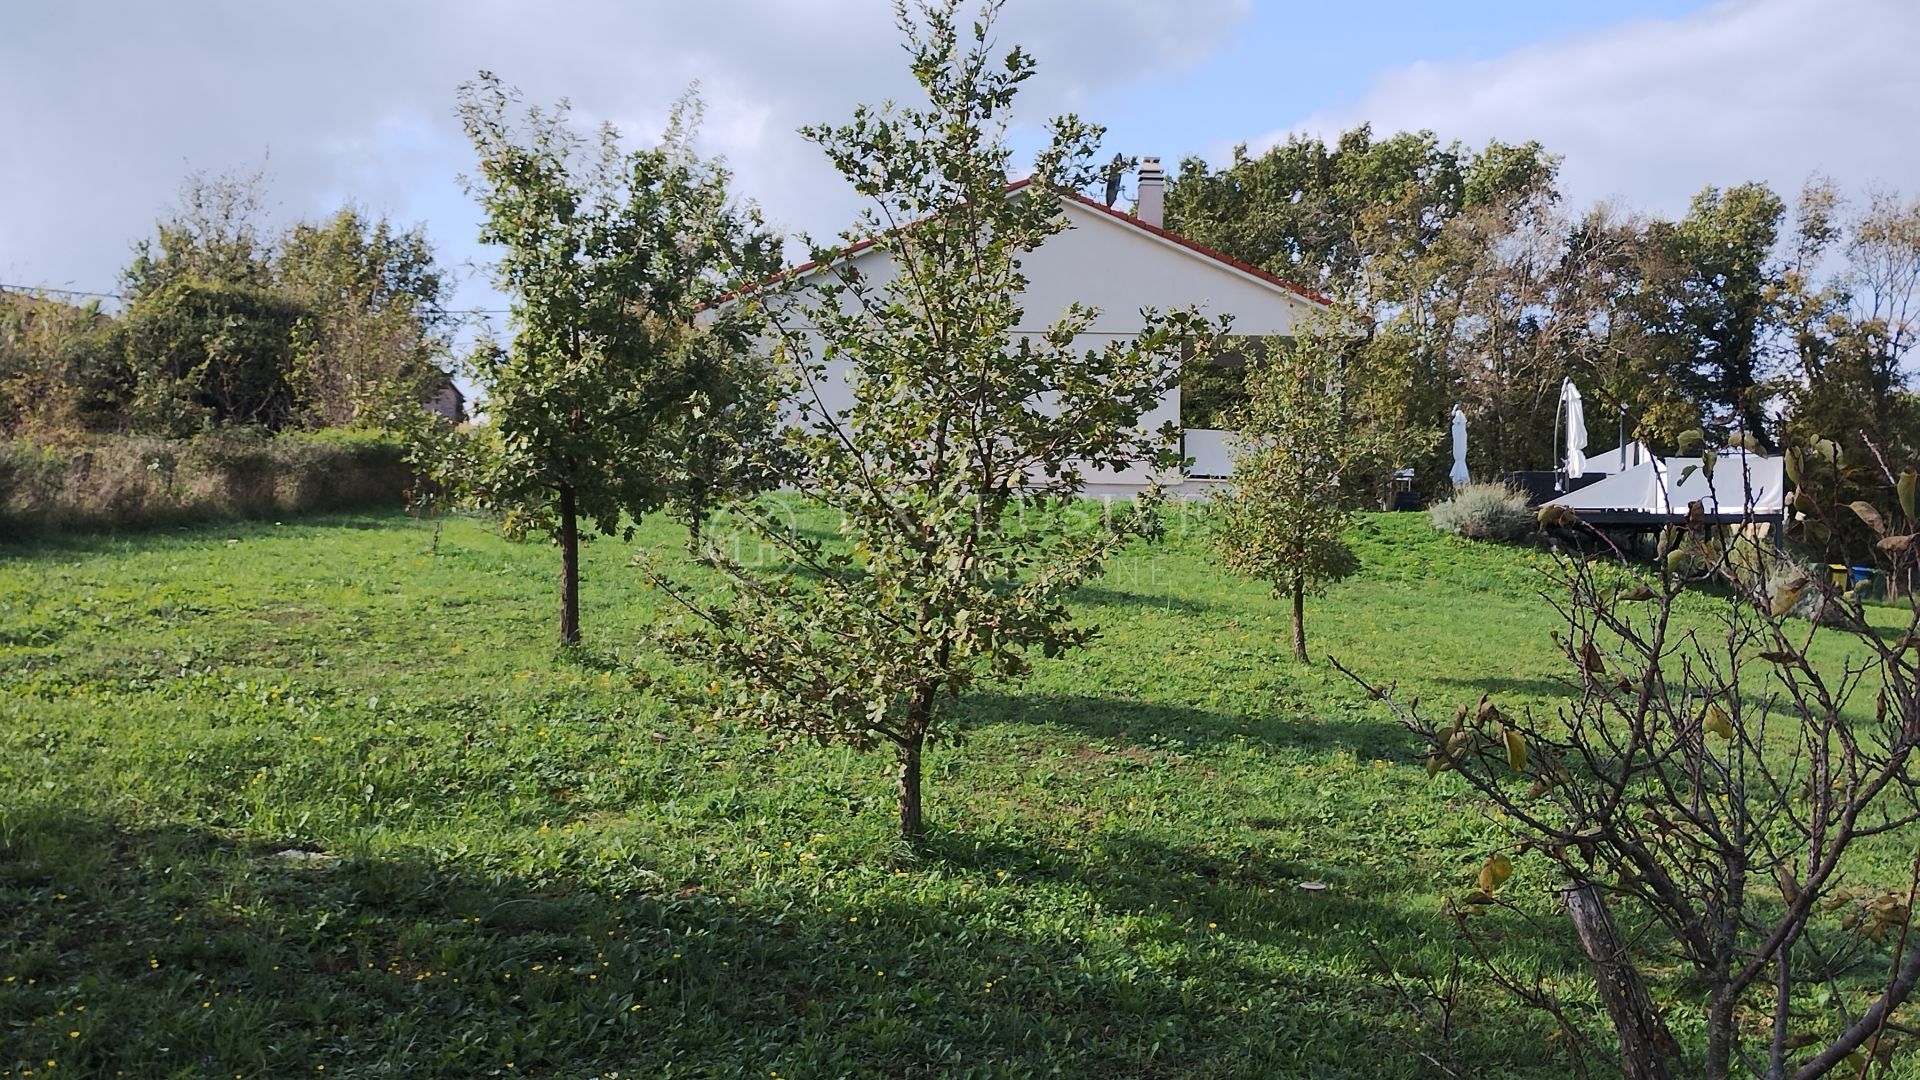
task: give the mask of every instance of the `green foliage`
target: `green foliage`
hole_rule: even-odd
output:
[[[95,304],[79,307],[32,295],[0,292],[0,435],[46,439],[117,426],[116,410],[124,394],[124,364],[116,349],[111,319]]]
[[[450,346],[442,307],[447,289],[423,230],[398,231],[386,218],[373,219],[349,206],[321,223],[297,223],[280,243],[274,264],[276,287],[299,301],[303,312],[294,333],[289,380],[303,421],[311,427],[342,426],[429,399],[447,380],[440,366]]]
[[[1249,156],[1245,146],[1236,147],[1231,166],[1215,174],[1200,158],[1185,159],[1166,194],[1169,229],[1296,282],[1351,300],[1378,255],[1422,250],[1435,242],[1446,223],[1464,210],[1493,203],[1552,184],[1558,162],[1534,142],[1517,146],[1494,142],[1475,152],[1458,143],[1442,144],[1432,132],[1400,133],[1377,140],[1368,124],[1344,133],[1330,146],[1318,138],[1296,135],[1258,157]]]
[[[134,377],[134,391],[126,410],[134,430],[180,438],[219,425],[254,425],[274,431],[291,423],[295,412],[293,388],[288,379],[293,363],[293,334],[303,314],[298,304],[271,288],[248,283],[183,277],[137,295],[128,307],[122,331]]]
[[[747,352],[760,323],[753,302],[712,308],[732,280],[756,280],[777,263],[777,244],[760,226],[756,212],[731,201],[726,170],[692,152],[700,105],[690,96],[679,104],[658,147],[623,152],[616,129],[605,125],[592,145],[569,125],[569,107],[520,109],[519,95],[485,72],[461,89],[459,114],[479,156],[479,175],[469,183],[486,215],[480,239],[501,249],[495,280],[513,299],[511,347],[482,347],[472,365],[487,398],[490,438],[436,464],[435,472],[460,498],[506,516],[510,530],[545,530],[563,547],[561,637],[577,641],[577,547],[580,523],[609,536],[678,497],[701,509],[732,472],[713,450],[716,437],[748,447],[770,426],[772,382]]]
[[[1906,313],[1920,296],[1920,200],[1905,202],[1889,194],[1875,195],[1858,215],[1848,214],[1831,182],[1815,183],[1802,194],[1797,218],[1797,251],[1794,261],[1772,286],[1771,299],[1790,338],[1794,362],[1805,378],[1786,383],[1782,442],[1789,447],[1812,448],[1827,440],[1841,448],[1845,459],[1856,463],[1885,462],[1885,468],[1845,471],[1838,477],[1840,501],[1884,502],[1891,482],[1886,472],[1920,466],[1920,401],[1910,389],[1906,369],[1917,326]],[[1842,549],[1851,563],[1868,561],[1874,540],[1858,523],[1842,523]],[[1813,268],[1831,256],[1834,245],[1842,245],[1847,271],[1831,281],[1813,277]]]
[[[385,218],[372,220],[350,207],[319,224],[300,222],[278,239],[262,231],[260,178],[195,178],[188,180],[179,206],[140,247],[124,278],[129,303],[112,336],[127,372],[117,409],[122,430],[178,437],[220,426],[249,425],[278,430],[291,426],[334,427],[417,405],[446,381],[439,367],[447,348],[438,311],[444,285],[422,231],[399,232]]]
[[[122,281],[128,300],[120,336],[131,374],[130,398],[124,405],[132,430],[180,438],[218,424],[253,424],[275,429],[290,423],[295,410],[288,378],[293,356],[292,335],[302,313],[298,303],[272,288],[272,243],[261,230],[260,178],[207,177],[196,173],[183,186],[180,203],[173,216],[158,223],[156,238],[141,241]]]
[[[1560,381],[1570,375],[1587,391],[1590,417],[1627,408],[1633,435],[1664,453],[1684,431],[1703,429],[1720,446],[1742,431],[1768,452],[1778,445],[1783,397],[1789,426],[1861,443],[1861,430],[1905,464],[1914,421],[1900,361],[1912,345],[1920,212],[1893,196],[1876,196],[1865,213],[1850,218],[1830,184],[1815,183],[1803,199],[1798,252],[1782,257],[1785,203],[1761,183],[1703,190],[1676,221],[1616,215],[1603,208],[1572,217],[1557,210],[1556,160],[1536,145],[1489,144],[1478,152],[1417,132],[1377,139],[1363,126],[1332,143],[1298,137],[1255,158],[1242,151],[1219,173],[1191,159],[1168,189],[1168,219],[1174,230],[1348,302],[1370,318],[1366,349],[1355,358],[1371,375],[1364,411],[1375,426],[1397,433],[1390,465],[1415,467],[1421,486],[1438,495],[1446,470],[1437,423],[1453,401],[1464,404],[1476,433],[1471,452],[1482,472],[1545,466],[1559,451],[1548,444]],[[1824,252],[1837,244],[1847,253],[1847,271],[1820,279]]]
[[[1675,321],[1665,329],[1682,347],[1694,350],[1682,359],[1698,372],[1698,398],[1731,410],[1728,422],[1710,416],[1708,430],[1722,442],[1737,429],[1755,438],[1764,452],[1776,447],[1774,426],[1765,412],[1765,337],[1771,320],[1770,286],[1776,271],[1771,262],[1786,204],[1764,184],[1748,183],[1723,191],[1709,187],[1695,197],[1686,215],[1670,229],[1655,228],[1652,242],[1668,249],[1674,262],[1682,268]]]
[[[1458,488],[1452,497],[1432,508],[1430,517],[1434,527],[1441,532],[1474,540],[1515,541],[1533,531],[1537,514],[1528,506],[1526,493],[1503,483],[1477,483]]]
[[[185,281],[215,282],[264,288],[271,286],[273,243],[263,229],[263,174],[221,176],[196,172],[186,177],[171,215],[157,222],[155,237],[140,240],[135,246],[135,258],[123,275],[124,291],[135,297],[158,292],[170,285]]]
[[[1396,467],[1412,467],[1421,485],[1437,494],[1447,473],[1439,422],[1454,401],[1464,402],[1481,433],[1474,452],[1491,456],[1490,467],[1504,470],[1545,445],[1536,423],[1502,423],[1507,416],[1537,412],[1559,382],[1564,352],[1541,251],[1553,248],[1551,213],[1558,162],[1538,145],[1490,143],[1479,150],[1439,142],[1431,132],[1400,133],[1378,140],[1366,125],[1343,134],[1333,145],[1298,136],[1256,158],[1239,150],[1230,168],[1214,174],[1199,160],[1187,160],[1168,192],[1168,215],[1172,228],[1271,271],[1319,289],[1365,317],[1351,363],[1367,376],[1358,408],[1389,450],[1363,482],[1384,498]]]
[[[727,517],[779,554],[772,566],[756,567],[716,545],[706,552],[732,588],[716,606],[675,587],[701,619],[700,633],[676,641],[689,657],[718,660],[717,710],[809,737],[857,745],[892,744],[900,764],[900,829],[907,840],[921,837],[920,751],[946,730],[954,705],[982,679],[1010,680],[1028,673],[1033,653],[1053,655],[1089,641],[1093,629],[1074,620],[1067,598],[1134,535],[1151,525],[1151,496],[1130,509],[1065,529],[1053,512],[1082,491],[1092,470],[1142,464],[1162,470],[1178,464],[1172,430],[1145,431],[1138,422],[1176,380],[1180,355],[1213,329],[1191,313],[1144,313],[1139,336],[1087,346],[1078,339],[1096,313],[1073,305],[1039,335],[1021,336],[1022,257],[1065,228],[1060,195],[1091,182],[1097,131],[1071,116],[1054,120],[1030,184],[1008,193],[1010,151],[1001,137],[1013,97],[1035,69],[1023,51],[994,56],[988,33],[991,5],[969,37],[957,23],[957,3],[900,13],[925,107],[859,108],[848,125],[805,130],[871,205],[856,231],[873,240],[867,259],[890,260],[898,273],[871,272],[842,251],[816,250],[818,270],[786,280],[791,291],[770,301],[783,352],[804,388],[843,379],[852,404],[831,413],[803,393],[796,424],[785,432],[791,464],[781,480],[840,515],[834,544],[800,530],[759,503],[736,503]]]
[[[228,425],[281,429],[338,426],[415,411],[446,383],[442,279],[423,231],[402,231],[349,207],[320,224],[300,222],[278,238],[261,227],[260,179],[194,176],[185,184],[179,206],[159,222],[155,237],[142,241],[123,279],[127,307],[117,315],[14,293],[0,296],[0,434],[58,444],[102,432],[183,438]]]
[[[1248,403],[1235,419],[1240,441],[1234,457],[1234,479],[1220,497],[1219,543],[1226,565],[1272,583],[1276,593],[1291,594],[1294,610],[1293,651],[1300,662],[1307,662],[1303,613],[1304,598],[1353,573],[1358,566],[1344,538],[1362,492],[1361,479],[1385,446],[1357,420],[1354,404],[1361,392],[1347,359],[1350,346],[1347,327],[1330,320],[1298,327],[1297,336],[1250,362],[1247,381]]]

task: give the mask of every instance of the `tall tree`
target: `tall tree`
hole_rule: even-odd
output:
[[[1491,144],[1478,151],[1439,142],[1432,132],[1403,132],[1377,139],[1368,124],[1343,133],[1331,146],[1315,137],[1295,136],[1256,158],[1237,146],[1230,167],[1215,173],[1198,157],[1183,161],[1166,197],[1170,229],[1277,274],[1364,307],[1373,299],[1369,288],[1383,283],[1378,275],[1383,255],[1403,262],[1431,245],[1449,220],[1463,210],[1551,185],[1558,163],[1537,144]]]
[[[1590,415],[1604,415],[1624,406],[1629,423],[1628,435],[1663,453],[1675,450],[1680,434],[1701,427],[1688,345],[1667,332],[1670,298],[1682,275],[1667,253],[1648,242],[1649,221],[1603,206],[1592,209],[1571,224],[1565,238],[1560,287],[1555,296],[1556,312],[1567,330],[1563,352],[1571,374],[1591,397]],[[1548,459],[1558,450],[1549,446]]]
[[[1743,431],[1771,451],[1775,440],[1767,410],[1769,366],[1765,340],[1772,321],[1770,295],[1777,269],[1772,261],[1786,204],[1763,184],[1748,183],[1723,191],[1709,187],[1695,197],[1686,216],[1670,226],[1655,224],[1653,242],[1666,247],[1683,273],[1673,300],[1671,332],[1694,346],[1692,360],[1709,431],[1724,438],[1736,430]]]
[[[1298,662],[1307,663],[1304,600],[1357,570],[1357,560],[1344,540],[1369,465],[1386,447],[1380,432],[1368,430],[1357,415],[1356,402],[1363,398],[1350,357],[1358,348],[1355,319],[1311,325],[1249,364],[1247,401],[1235,419],[1242,446],[1235,455],[1233,479],[1217,501],[1221,516],[1217,536],[1225,562],[1233,568],[1271,582],[1276,592],[1291,599],[1292,650]]]
[[[1516,324],[1533,312],[1525,301],[1492,303],[1496,282],[1516,283],[1501,249],[1510,233],[1541,218],[1554,200],[1558,162],[1537,144],[1490,143],[1479,150],[1440,142],[1431,132],[1399,133],[1382,139],[1362,125],[1331,143],[1299,136],[1255,158],[1240,147],[1230,168],[1213,173],[1197,158],[1184,162],[1167,195],[1170,228],[1256,265],[1321,290],[1364,316],[1366,346],[1352,361],[1370,371],[1362,412],[1370,426],[1394,433],[1394,450],[1371,479],[1383,491],[1392,466],[1410,466],[1436,484],[1447,475],[1439,440],[1443,417],[1484,363],[1514,353],[1512,343],[1531,331]],[[1483,419],[1504,416],[1500,403],[1467,401],[1470,411]],[[1489,317],[1508,320],[1487,334],[1479,332]]]
[[[197,174],[188,179],[173,215],[159,223],[155,239],[141,241],[122,284],[128,298],[123,340],[133,383],[130,410],[133,427],[164,434],[183,435],[208,425],[234,423],[280,428],[294,417],[293,390],[287,379],[292,353],[291,336],[301,314],[298,303],[272,287],[273,241],[263,228],[259,176],[220,177]]]
[[[686,655],[718,660],[720,711],[815,738],[894,749],[898,766],[899,830],[908,841],[923,835],[922,754],[949,726],[953,701],[983,679],[1014,679],[1027,672],[1030,656],[1085,644],[1094,631],[1075,621],[1067,599],[1116,549],[1156,521],[1151,495],[1127,513],[1075,529],[1061,512],[1083,491],[1089,469],[1144,462],[1165,468],[1179,461],[1170,430],[1143,432],[1137,422],[1173,384],[1182,351],[1211,332],[1193,313],[1147,314],[1138,337],[1083,342],[1095,312],[1071,306],[1044,333],[1024,333],[1022,258],[1066,227],[1060,194],[1093,182],[1097,130],[1070,115],[1053,121],[1030,183],[1008,192],[1011,153],[1003,138],[1010,106],[1035,65],[1018,47],[997,57],[989,38],[998,3],[981,4],[969,35],[960,28],[960,0],[937,4],[896,8],[925,105],[859,108],[849,124],[804,129],[871,205],[848,237],[872,240],[857,262],[846,249],[814,251],[819,268],[793,283],[780,341],[800,380],[803,423],[788,430],[789,485],[839,517],[837,541],[829,542],[790,526],[758,504],[736,502],[729,516],[785,556],[777,566],[756,569],[709,547],[706,556],[731,585],[729,599],[715,607],[666,582],[702,620],[701,633],[676,640]],[[830,410],[805,390],[844,378],[851,405]]]
[[[101,311],[96,301],[80,307],[35,294],[0,291],[0,436],[33,438],[48,441],[77,433],[119,427],[118,412],[125,393],[124,357],[117,353],[112,319]]]
[[[377,412],[386,397],[408,404],[422,401],[445,379],[442,368],[449,345],[445,332],[449,318],[441,308],[446,283],[423,229],[400,230],[349,205],[322,222],[298,222],[278,244],[273,265],[275,286],[301,304],[303,313],[294,334],[291,380],[302,420],[316,426],[342,426]]]
[[[1829,180],[1816,180],[1804,188],[1797,207],[1794,251],[1771,290],[1786,369],[1781,440],[1787,447],[1810,448],[1829,440],[1854,461],[1883,463],[1889,469],[1920,468],[1920,399],[1910,390],[1905,361],[1913,346],[1912,310],[1920,280],[1920,203],[1906,203],[1887,193],[1874,193],[1856,213]],[[1852,563],[1885,561],[1886,553],[1867,524],[1846,515],[1836,525],[1829,552]],[[1886,479],[1873,471],[1850,470],[1835,479],[1840,499],[1871,503],[1884,498]],[[1839,272],[1822,274],[1839,253]]]
[[[1883,354],[1896,364],[1905,359],[1920,339],[1920,197],[1902,197],[1897,192],[1883,191],[1870,194],[1865,211],[1854,221],[1846,246],[1855,321],[1861,323],[1877,323],[1882,326]]]
[[[660,144],[650,149],[626,152],[610,124],[591,142],[569,125],[569,106],[522,108],[519,95],[485,72],[460,90],[459,114],[479,156],[479,174],[468,183],[486,214],[480,239],[501,249],[495,280],[512,299],[512,346],[479,351],[476,374],[487,395],[489,438],[477,458],[461,457],[453,485],[468,499],[506,514],[510,528],[545,530],[562,549],[560,635],[568,644],[579,641],[578,550],[583,523],[605,536],[632,529],[632,520],[661,507],[686,487],[683,449],[717,412],[701,403],[750,395],[768,380],[741,367],[756,328],[756,304],[729,305],[702,317],[734,278],[756,279],[777,263],[777,244],[759,225],[757,213],[731,198],[726,169],[692,150],[700,106],[691,95],[680,103]]]

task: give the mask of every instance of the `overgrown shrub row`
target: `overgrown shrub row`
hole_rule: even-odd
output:
[[[403,446],[388,435],[348,430],[270,434],[251,428],[227,428],[185,440],[135,436],[97,436],[54,447],[19,441],[0,441],[0,537],[63,531],[152,527],[207,520],[265,518],[318,511],[401,505],[412,477]]]

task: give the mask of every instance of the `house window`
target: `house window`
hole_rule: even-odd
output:
[[[1246,336],[1229,338],[1226,349],[1204,359],[1189,357],[1183,364],[1181,380],[1181,426],[1190,429],[1229,430],[1233,427],[1232,416],[1246,401],[1246,371],[1249,358],[1261,358],[1285,339],[1281,338]]]

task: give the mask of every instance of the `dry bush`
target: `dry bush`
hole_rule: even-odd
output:
[[[1527,535],[1534,527],[1536,514],[1528,505],[1525,493],[1503,483],[1480,483],[1461,486],[1452,498],[1433,507],[1430,513],[1435,528],[1439,531],[1475,540],[1515,541]]]
[[[182,441],[136,436],[94,437],[55,447],[17,441],[0,443],[0,534],[20,535],[63,531],[151,527],[214,520],[275,517],[372,506],[400,506],[413,477],[400,444],[379,434],[338,430],[270,436],[253,429],[225,429]]]

